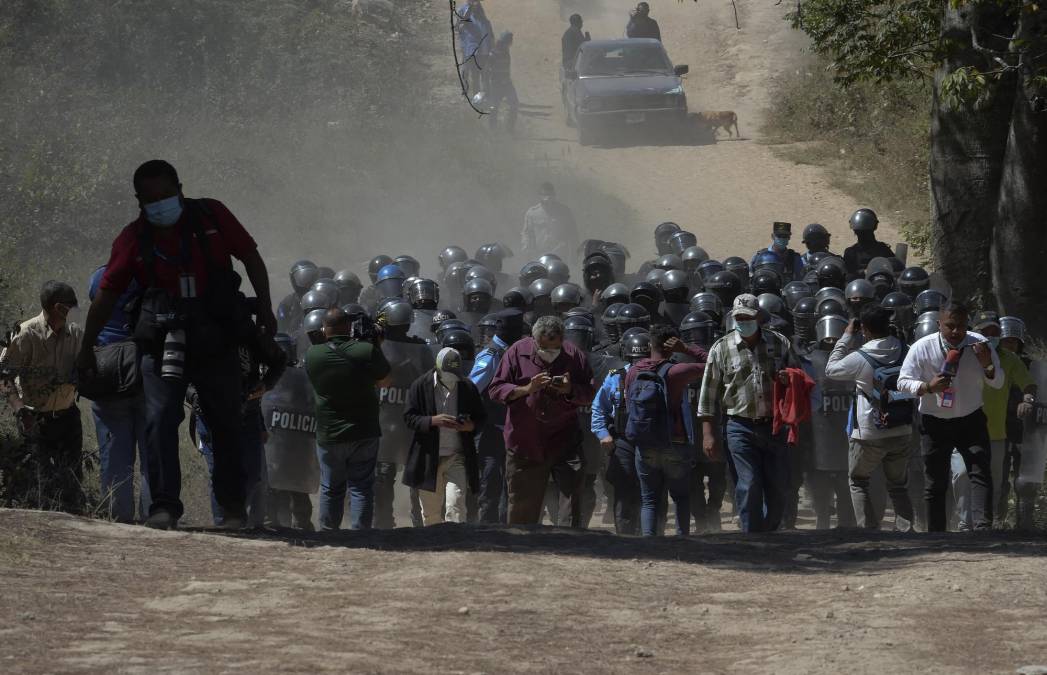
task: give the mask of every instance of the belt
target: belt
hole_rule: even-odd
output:
[[[44,411],[32,410],[31,413],[34,418],[39,419],[56,419],[68,415],[74,411],[78,412],[78,408],[75,405],[65,409],[56,411]]]
[[[744,423],[763,425],[773,423],[773,417],[750,418],[742,416],[732,415],[727,415],[728,419],[732,419]]]

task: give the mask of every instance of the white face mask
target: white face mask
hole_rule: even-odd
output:
[[[159,227],[169,227],[174,225],[179,220],[183,209],[180,196],[176,195],[172,197],[148,204],[144,205],[143,210],[145,211],[146,219],[151,223]]]
[[[538,356],[544,363],[549,364],[556,360],[561,353],[562,349],[543,349],[539,348],[537,351]]]
[[[736,320],[736,327],[740,335],[745,338],[752,337],[758,330],[758,325],[756,320]]]

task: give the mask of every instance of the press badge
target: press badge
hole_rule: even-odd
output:
[[[940,396],[940,407],[944,409],[949,409],[953,408],[955,401],[955,391],[951,388],[943,391]]]
[[[184,299],[193,299],[197,297],[195,274],[182,274],[180,277],[180,296]]]

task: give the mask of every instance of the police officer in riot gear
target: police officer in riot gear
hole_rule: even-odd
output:
[[[587,256],[583,262],[582,268],[583,274],[583,283],[594,303],[597,298],[616,281],[611,260],[604,251],[597,251]]]
[[[536,261],[532,261],[527,263],[522,267],[518,278],[521,287],[528,288],[535,281],[548,277],[548,271],[544,265]]]
[[[781,295],[786,305],[786,308],[791,311],[792,309],[799,300],[806,297],[812,297],[813,293],[808,284],[801,281],[793,281],[786,285],[782,290]]]
[[[701,264],[709,259],[708,253],[702,248],[698,246],[692,246],[681,253],[681,259],[684,265],[684,269],[694,278],[698,278],[698,269]]]
[[[819,264],[817,273],[819,286],[822,288],[827,287],[834,287],[843,290],[846,284],[847,273],[839,258],[825,258]]]
[[[326,341],[323,330],[323,319],[327,309],[316,309],[306,314],[301,331],[308,341],[306,348],[310,345],[320,344]],[[305,350],[300,348],[300,352]]]
[[[857,318],[860,314],[862,308],[866,305],[877,301],[876,290],[872,283],[864,279],[855,279],[848,284],[845,290],[845,296],[850,314],[850,318]]]
[[[404,300],[394,300],[380,308],[376,321],[381,328],[384,339],[381,344],[382,351],[391,368],[389,386],[379,388],[379,421],[382,430],[374,488],[374,528],[389,529],[394,528],[393,501],[396,471],[405,461],[414,433],[405,425],[404,412],[407,390],[416,379],[435,365],[435,359],[431,350],[424,340],[408,334],[415,310]],[[412,497],[412,521],[416,526],[420,521],[420,511],[416,497]]]
[[[439,287],[435,281],[427,279],[415,279],[405,284],[405,295],[414,311],[409,334],[430,342],[433,338],[432,325],[439,303]]]
[[[568,283],[570,276],[570,271],[568,265],[562,261],[553,259],[543,263],[547,271],[547,278],[556,285]]]
[[[682,230],[672,234],[669,239],[669,243],[673,253],[679,257],[689,248],[697,246],[697,238],[695,234],[687,231]]]
[[[791,310],[794,332],[794,345],[799,353],[804,354],[817,339],[815,325],[818,318],[817,301],[813,295],[799,299],[793,306]]]
[[[750,292],[755,295],[759,296],[761,294],[768,293],[776,295],[780,295],[782,291],[782,283],[781,276],[771,268],[764,268],[755,272],[752,278],[750,286]],[[724,306],[730,306],[728,302]]]
[[[757,270],[761,255],[769,252],[774,254],[781,260],[782,266],[780,272],[784,282],[790,281],[801,278],[803,274],[804,264],[800,255],[794,250],[789,247],[792,224],[787,222],[774,222],[772,228],[772,242],[770,246],[755,253],[750,265],[753,271]]]
[[[800,257],[805,267],[809,267],[818,260],[819,255],[833,255],[829,251],[831,236],[825,227],[817,223],[807,224],[803,231],[802,237],[802,241],[808,250]]]
[[[659,257],[654,263],[655,268],[666,271],[675,270],[684,270],[683,260],[679,255],[673,254],[667,254]]]
[[[417,277],[420,273],[420,264],[418,260],[409,255],[398,255],[393,261],[404,273],[406,277]]]
[[[723,327],[724,315],[724,306],[716,294],[709,292],[702,292],[692,296],[690,303],[691,310],[703,312],[715,321],[720,331]]]
[[[382,268],[393,263],[393,259],[389,256],[383,254],[373,257],[368,265],[368,275],[372,284],[362,290],[357,301],[358,303],[368,309],[369,312],[373,312],[384,297],[380,293],[375,286],[377,282],[379,273]]]
[[[881,306],[888,310],[891,315],[890,322],[896,336],[900,338],[903,342],[908,343],[914,319],[913,300],[903,292],[895,291],[885,296],[881,302]]]
[[[525,287],[514,287],[508,290],[503,297],[502,301],[504,309],[516,309],[525,313],[531,310],[533,303],[533,295],[529,289]]]
[[[863,276],[869,261],[876,257],[890,258],[895,254],[888,245],[875,239],[875,232],[878,226],[878,218],[873,210],[866,208],[860,208],[849,218],[849,223],[857,238],[857,243],[846,249],[844,253],[844,259],[847,273],[852,276]]]
[[[723,263],[725,271],[733,273],[738,279],[740,283],[741,292],[749,292],[751,276],[749,265],[743,258],[736,256],[726,257]]]
[[[679,325],[680,321],[687,315],[690,310],[689,305],[690,287],[689,275],[684,270],[671,270],[665,274],[662,282],[663,300],[660,310],[661,315],[665,316],[675,325]]]
[[[725,270],[715,274],[705,282],[705,290],[714,294],[719,298],[721,305],[725,307],[732,306],[735,298],[741,293],[741,282],[734,273]]]
[[[458,314],[458,318],[471,326],[476,325],[483,317],[491,312],[494,290],[490,282],[483,278],[475,278],[467,282],[463,290],[463,311]]]
[[[392,298],[402,298],[404,284],[406,276],[402,269],[396,264],[390,264],[383,267],[378,273],[374,287],[377,291],[376,296],[380,302]]]
[[[627,304],[630,300],[630,291],[629,287],[622,283],[614,283],[607,287],[600,295],[600,304],[605,308],[615,304]]]
[[[551,295],[556,286],[552,280],[546,278],[542,278],[533,282],[529,288],[533,297],[531,314],[524,317],[527,324],[533,324],[536,319],[541,317],[555,314],[553,309]]]
[[[711,259],[707,259],[698,265],[697,272],[699,281],[703,284],[714,275],[719,272],[724,271],[724,267],[721,261]]]

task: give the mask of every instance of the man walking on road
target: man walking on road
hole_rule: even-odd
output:
[[[536,259],[541,255],[553,254],[565,261],[571,261],[577,254],[579,234],[573,214],[570,209],[556,199],[555,190],[551,183],[545,182],[539,187],[540,202],[528,210],[525,215],[522,236],[523,255]]]
[[[1003,386],[1005,378],[996,352],[982,335],[967,331],[969,312],[963,304],[949,303],[941,312],[939,322],[940,330],[917,341],[908,352],[898,378],[898,389],[920,397],[919,408],[921,415],[926,482],[925,497],[928,510],[928,531],[943,532],[947,528],[946,495],[950,477],[950,459],[954,448],[962,455],[971,483],[972,515],[974,529],[989,529],[993,521],[993,489],[989,433],[986,415],[983,411],[983,384],[997,389]]]
[[[566,72],[574,69],[575,61],[579,50],[583,44],[591,39],[588,31],[583,33],[582,29],[583,23],[583,19],[581,15],[576,13],[569,18],[570,25],[563,34],[561,42],[562,50],[562,71]]]

